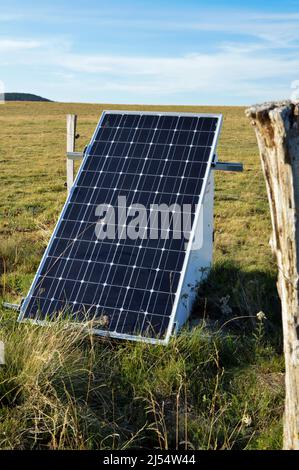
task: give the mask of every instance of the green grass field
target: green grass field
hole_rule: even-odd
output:
[[[221,160],[242,161],[246,170],[241,174],[217,172],[215,200],[215,244],[214,267],[206,283],[199,290],[191,324],[166,347],[108,341],[92,337],[84,330],[71,330],[65,322],[43,328],[17,323],[15,312],[1,308],[0,337],[6,348],[6,364],[0,367],[0,448],[5,449],[92,449],[123,449],[133,447],[172,449],[275,449],[281,447],[284,392],[282,347],[279,303],[276,291],[276,266],[268,244],[271,228],[265,188],[254,133],[244,115],[244,109],[237,107],[178,107],[130,106],[11,102],[0,106],[1,217],[0,234],[1,299],[18,303],[26,294],[66,197],[65,143],[66,139],[66,113],[78,114],[78,151],[87,144],[103,109],[138,109],[195,112],[221,112],[225,116],[218,152]],[[262,310],[267,318],[260,322],[255,315]]]

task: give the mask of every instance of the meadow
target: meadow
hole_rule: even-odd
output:
[[[216,172],[214,266],[208,279],[198,290],[198,298],[189,324],[167,347],[120,342],[92,337],[84,327],[74,331],[64,320],[43,328],[16,322],[17,313],[0,306],[0,338],[5,344],[5,365],[0,365],[0,449],[123,449],[132,448],[191,449],[279,449],[282,444],[282,420],[284,401],[284,369],[279,301],[276,290],[276,265],[269,247],[271,224],[265,188],[254,133],[241,107],[173,107],[11,102],[0,106],[0,162],[1,166],[0,199],[0,261],[1,301],[20,302],[27,292],[66,197],[66,113],[78,114],[78,131],[77,150],[81,150],[88,142],[103,109],[137,109],[191,112],[222,112],[224,120],[218,151],[220,160],[244,162],[244,173]]]

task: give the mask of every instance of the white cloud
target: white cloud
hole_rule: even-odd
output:
[[[288,84],[299,77],[291,75],[299,69],[299,57],[297,53],[282,53],[266,49],[258,43],[247,44],[227,43],[213,53],[196,53],[175,57],[110,56],[98,54],[93,55],[73,53],[64,43],[54,42],[54,47],[50,42],[32,41],[0,40],[0,59],[3,63],[17,65],[36,67],[40,70],[50,71],[56,88],[67,86],[77,88],[82,92],[82,86],[113,97],[113,92],[135,95],[137,101],[155,101],[156,97],[164,97],[165,102],[171,101],[170,96],[192,93],[205,96],[208,103],[210,96],[223,94],[242,97],[239,99],[262,99],[263,95],[281,98]],[[16,52],[12,57],[8,52],[12,50]]]
[[[180,22],[173,17],[162,17],[155,22],[150,15],[146,20],[137,18],[125,19],[125,28],[147,28],[154,33],[156,29],[176,31],[178,35],[186,31],[203,31],[211,39],[213,32],[221,33],[221,37],[230,40],[212,41],[208,51],[204,50],[202,41],[194,44],[195,52],[187,54],[159,57],[159,51],[153,56],[102,54],[105,45],[99,44],[99,52],[94,54],[78,53],[68,37],[49,37],[38,40],[32,39],[0,38],[0,61],[7,66],[20,66],[24,70],[35,67],[43,76],[51,89],[63,92],[73,91],[74,99],[88,89],[89,96],[100,96],[107,101],[116,96],[134,96],[138,102],[162,101],[173,102],[179,94],[199,97],[209,104],[213,96],[240,97],[240,101],[282,98],[287,93],[291,82],[299,78],[299,14],[270,14],[255,12],[226,11],[213,14],[203,11],[198,19],[182,17]],[[114,27],[121,26],[120,17],[116,17],[113,22]],[[107,25],[110,19],[104,16],[102,21]],[[101,24],[101,18],[90,19]]]
[[[199,21],[194,21],[187,23],[178,24],[178,28],[189,28],[194,30],[210,32],[220,32],[230,34],[237,34],[241,36],[246,36],[256,38],[267,42],[268,47],[272,45],[277,46],[287,45],[293,41],[299,39],[299,14],[285,14],[281,13],[273,14],[263,14],[258,12],[246,11],[232,11],[228,12],[221,12],[215,15],[204,17]]]
[[[104,85],[106,90],[113,90],[134,91],[138,93],[157,93],[170,94],[203,90],[212,91],[216,89],[236,90],[245,88],[244,83],[249,90],[250,81],[257,81],[279,79],[282,75],[282,71],[290,71],[299,70],[299,56],[265,55],[257,53],[255,45],[251,46],[242,47],[226,47],[214,54],[192,54],[181,57],[153,57],[149,58],[141,57],[101,56],[87,56],[75,54],[60,55],[52,59],[54,64],[73,72],[99,76],[99,82]]]
[[[0,52],[20,51],[25,50],[29,50],[39,48],[43,46],[43,42],[32,40],[27,40],[7,39],[0,39]]]
[[[0,14],[0,21],[20,20],[56,25],[76,25],[80,24],[80,28],[113,28],[117,31],[128,29],[132,31],[189,31],[194,30],[212,32],[220,32],[245,35],[275,42],[284,41],[291,41],[295,38],[299,38],[299,11],[293,13],[277,12],[278,13],[263,12],[263,4],[258,11],[244,6],[237,8],[206,8],[199,2],[192,7],[183,4],[170,10],[162,1],[158,8],[150,3],[141,5],[136,8],[128,4],[125,9],[117,7],[112,4],[104,4],[99,7],[91,8],[87,4],[82,6],[74,5],[71,16],[64,6],[62,2],[54,6],[45,5],[41,2],[39,6],[23,9],[21,13],[17,13],[7,5]]]

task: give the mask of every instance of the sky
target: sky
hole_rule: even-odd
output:
[[[243,2],[239,1],[163,0],[96,0],[49,0],[37,1],[15,0],[6,1],[0,0],[0,79],[6,91],[27,92],[34,93],[56,101],[70,102],[163,104],[184,105],[246,105],[269,100],[294,97],[299,99],[299,0],[275,0]]]

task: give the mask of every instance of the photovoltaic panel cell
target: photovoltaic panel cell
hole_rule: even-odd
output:
[[[190,244],[175,232],[172,223],[176,215],[176,206],[170,214],[168,227],[149,228],[150,218],[158,223],[161,212],[155,207],[190,204],[191,211],[186,216],[189,220],[189,232],[193,232],[198,210],[197,205],[202,199],[220,127],[220,116],[163,114],[114,111],[104,113],[87,150],[75,182],[43,258],[27,297],[22,305],[20,319],[47,320],[55,318],[58,311],[63,312],[77,321],[94,318],[98,321],[97,333],[136,339],[151,338],[161,340],[169,337]],[[102,203],[121,209],[125,196],[128,215],[120,226],[111,213],[104,220],[105,231],[109,229],[115,232],[115,239],[98,239],[95,228],[102,230],[96,208]],[[144,232],[143,238],[133,239],[125,236],[127,225],[134,214],[130,214],[130,205],[141,204],[147,208],[139,220]]]

